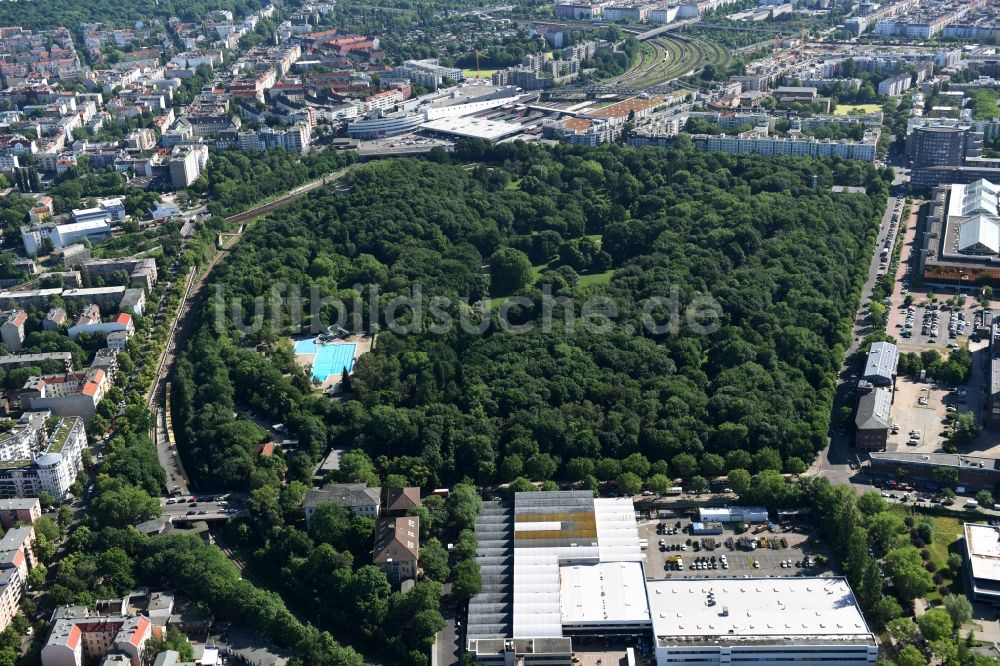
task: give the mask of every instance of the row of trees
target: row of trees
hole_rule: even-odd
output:
[[[33,30],[49,30],[63,26],[77,26],[87,23],[104,22],[119,26],[131,26],[138,21],[146,22],[153,18],[158,18],[163,21],[175,16],[186,22],[203,20],[209,11],[220,9],[229,10],[241,16],[261,8],[267,4],[261,0],[161,0],[153,6],[142,0],[96,0],[90,3],[83,4],[70,0],[50,0],[43,4],[27,2],[0,7],[0,21],[5,25],[17,25]]]
[[[191,190],[209,198],[208,210],[213,214],[223,217],[243,210],[253,203],[287,191],[308,181],[332,172],[350,163],[353,158],[351,154],[333,151],[324,151],[302,156],[296,153],[280,150],[269,150],[264,152],[229,151],[211,155],[206,171],[191,185]]]

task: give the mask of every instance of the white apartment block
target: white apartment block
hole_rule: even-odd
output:
[[[60,418],[50,429],[47,423],[52,415],[51,411],[27,411],[12,428],[0,436],[0,498],[37,497],[40,492],[45,491],[60,499],[64,497],[74,482],[82,464],[82,450],[87,444],[85,429],[82,419],[76,418]]]
[[[874,162],[876,154],[878,130],[867,132],[865,140],[860,142],[843,140],[837,141],[817,139],[813,137],[790,138],[762,136],[751,136],[747,137],[720,135],[716,136],[704,135],[697,135],[693,137],[696,147],[709,152],[721,152],[739,154],[755,154],[767,156],[826,157],[836,156],[846,159]]]
[[[911,75],[908,73],[901,74],[888,78],[879,83],[878,89],[878,93],[882,95],[895,96],[899,96],[911,87]]]
[[[40,253],[46,240],[50,240],[54,249],[58,249],[84,239],[94,243],[107,239],[111,233],[111,226],[109,220],[89,220],[59,225],[47,222],[45,223],[21,227],[21,237],[26,253],[30,255],[36,255]]]

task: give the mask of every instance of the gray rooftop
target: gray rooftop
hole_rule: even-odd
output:
[[[25,510],[30,510],[34,505],[38,504],[38,499],[33,497],[31,498],[18,498],[0,499],[0,511]]]
[[[994,458],[961,454],[901,452],[871,452],[870,457],[873,462],[881,462],[907,464],[934,467],[944,466],[957,468],[993,470],[1000,469],[1000,460]]]
[[[304,503],[304,507],[312,507],[325,502],[334,502],[346,507],[378,506],[380,503],[381,487],[369,487],[361,483],[352,483],[350,484],[328,484],[321,489],[310,490],[307,494]]]
[[[509,505],[494,501],[486,501],[476,520],[475,531],[477,542],[476,560],[479,564],[482,580],[481,590],[469,601],[467,628],[467,638],[471,641],[475,639],[495,639],[501,641],[513,633],[513,549],[514,527],[513,510]]]
[[[892,378],[896,371],[898,360],[898,350],[895,344],[887,342],[875,342],[871,346],[867,359],[864,374],[864,378],[876,384],[891,384]]]
[[[872,391],[862,396],[859,400],[855,423],[858,429],[866,430],[871,429],[887,429],[891,423],[889,415],[892,401],[892,393],[890,389],[883,387],[877,387]]]

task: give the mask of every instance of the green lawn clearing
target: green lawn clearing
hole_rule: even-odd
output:
[[[497,69],[481,69],[479,72],[479,77],[481,78],[490,79],[494,73],[498,71]],[[466,78],[477,78],[477,71],[474,69],[464,69],[463,72]]]
[[[834,112],[834,115],[842,116],[851,114],[853,112],[867,114],[877,112],[882,110],[882,106],[878,104],[843,105],[838,104]]]

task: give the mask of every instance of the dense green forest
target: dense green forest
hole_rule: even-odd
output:
[[[332,172],[352,162],[354,157],[350,154],[332,151],[322,151],[302,156],[296,153],[282,150],[270,150],[265,152],[255,151],[229,151],[211,156],[208,167],[191,186],[192,191],[209,196],[208,208],[214,215],[227,216],[246,209],[250,204],[275,195],[285,193],[301,184]]]
[[[101,22],[119,25],[130,25],[137,21],[148,21],[152,16],[163,21],[175,15],[183,21],[201,21],[210,10],[230,10],[240,17],[267,6],[266,0],[159,0],[152,2],[145,0],[93,0],[85,3],[74,0],[16,0],[12,2],[0,3],[0,25],[20,26],[33,30],[47,30],[62,26],[71,27],[90,22]]]
[[[492,325],[484,334],[380,334],[376,351],[358,361],[351,381],[353,401],[335,402],[311,394],[309,382],[279,338],[281,321],[243,339],[209,312],[222,303],[214,299],[179,369],[174,396],[190,471],[212,485],[237,488],[266,483],[279,473],[254,460],[249,450],[263,435],[252,423],[232,416],[238,404],[290,425],[301,443],[289,461],[291,476],[307,481],[311,465],[328,446],[360,447],[374,459],[379,473],[398,473],[416,485],[446,485],[467,476],[484,485],[519,478],[612,481],[624,472],[712,476],[733,468],[800,472],[825,443],[835,373],[849,335],[848,323],[888,186],[872,165],[696,153],[683,144],[668,151],[612,147],[596,150],[467,144],[458,157],[476,161],[474,168],[395,159],[366,165],[348,176],[349,194],[320,193],[257,224],[218,272],[215,284],[248,307],[277,283],[316,287],[322,296],[350,297],[353,284],[377,285],[383,301],[419,282],[425,292],[476,301],[498,296],[497,283],[531,301],[511,312],[520,323],[538,321],[544,284],[557,296],[609,295],[621,311],[614,332],[561,329],[510,336]],[[724,312],[718,331],[702,335],[683,324],[676,334],[651,335],[642,329],[642,298],[668,295],[675,287],[681,310],[698,295],[712,295]],[[871,195],[830,194],[833,181],[867,185]],[[270,342],[273,352],[265,357],[252,346]],[[814,192],[807,184],[815,173],[821,186]],[[621,468],[628,456],[645,463]]]
[[[479,502],[473,485],[511,481],[511,489],[530,487],[527,480],[582,482],[589,487],[612,481],[625,491],[722,474],[800,472],[825,442],[834,381],[887,191],[886,175],[867,164],[698,153],[683,139],[671,150],[461,144],[453,157],[436,150],[427,160],[391,159],[353,168],[335,192],[324,190],[255,223],[219,268],[173,380],[174,425],[188,472],[200,487],[250,489],[251,521],[231,527],[226,539],[246,557],[256,575],[302,614],[277,619],[288,635],[247,618],[310,663],[352,663],[358,655],[301,630],[303,619],[386,663],[422,664],[440,619],[438,582],[451,582],[458,598],[467,598],[480,587],[472,526]],[[333,445],[349,449],[334,480],[454,488],[447,502],[433,496],[420,508],[424,581],[407,596],[392,593],[381,570],[367,565],[374,523],[332,504],[322,507],[308,531],[302,525],[301,503],[319,458]],[[245,307],[290,284],[324,299],[360,297],[381,327],[375,351],[358,360],[344,401],[316,394],[286,340],[313,322],[292,323],[291,311],[255,330],[239,333],[229,319],[230,305]],[[434,331],[410,313],[411,334],[389,330],[380,305],[417,283],[426,295],[450,298],[443,311],[455,318],[485,311],[485,332]],[[700,332],[691,322],[655,334],[642,326],[645,299],[673,293],[680,310],[707,295],[722,306],[719,327]],[[500,328],[496,298],[516,294],[524,299],[506,314],[514,324],[540,323],[547,291],[558,299],[552,330],[515,335]],[[560,322],[595,295],[611,298],[620,310],[609,332]],[[278,456],[256,457],[252,448],[270,437],[246,412],[285,423],[298,445]],[[196,587],[194,572],[168,565],[165,579]],[[868,195],[830,193],[833,183],[867,185]],[[329,303],[315,312],[324,325],[333,319]],[[216,604],[228,617],[239,613],[223,599]],[[662,324],[667,313],[653,308],[651,315]],[[389,635],[382,626],[405,627]],[[450,555],[440,544],[458,544]]]

